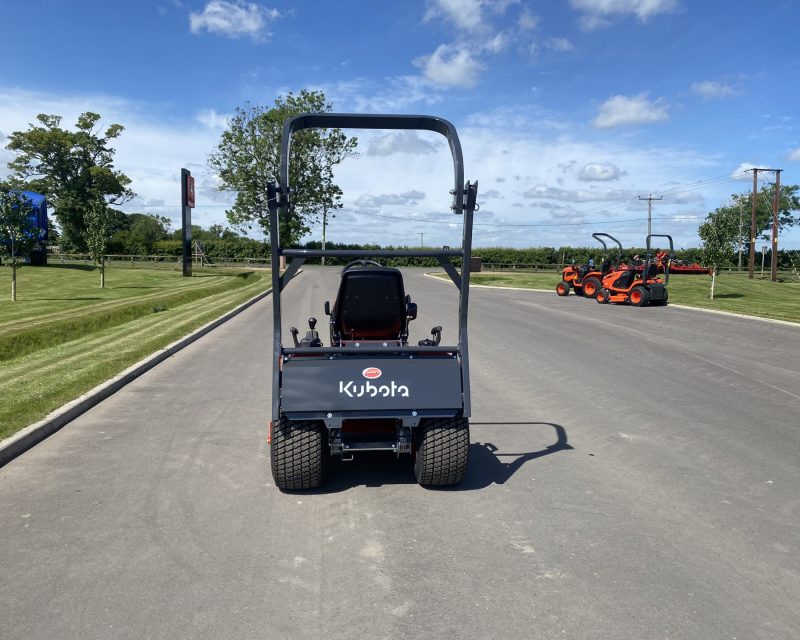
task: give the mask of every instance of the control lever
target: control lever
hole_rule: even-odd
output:
[[[431,331],[432,339],[426,339],[418,341],[418,346],[439,346],[441,339],[442,326],[435,326]]]
[[[295,347],[299,347],[300,345],[297,337],[299,333],[299,330],[295,327],[293,326],[289,328],[292,335]]]
[[[318,333],[315,329],[318,320],[312,316],[308,321],[309,326],[309,330],[306,334],[305,338],[300,341],[300,346],[305,347],[319,347],[323,346]]]

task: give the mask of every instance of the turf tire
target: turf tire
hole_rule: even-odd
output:
[[[424,486],[445,486],[456,485],[463,480],[468,464],[470,439],[469,434],[469,422],[467,418],[424,419],[417,429],[417,447],[414,466],[414,472],[417,482]]]
[[[631,291],[629,298],[630,302],[633,306],[642,307],[647,305],[649,301],[649,292],[642,285],[636,285]]]
[[[584,280],[582,284],[582,291],[584,296],[590,298],[594,298],[598,291],[602,290],[602,284],[599,279],[593,277],[589,277]]]
[[[556,287],[556,291],[559,296],[569,296],[570,287],[569,283],[565,281],[561,281]]]
[[[664,295],[663,299],[659,300],[651,300],[650,303],[651,306],[666,306],[668,303],[668,292],[665,288],[663,296]]]
[[[323,423],[312,421],[292,421],[283,417],[272,426],[271,459],[272,474],[277,487],[282,490],[302,490],[318,488],[322,484],[325,474],[329,455],[327,449],[327,433]]]
[[[607,304],[610,299],[610,292],[605,288],[599,290],[595,296],[595,300],[599,303],[603,304]]]

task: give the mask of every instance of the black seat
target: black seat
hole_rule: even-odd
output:
[[[619,289],[627,289],[633,282],[636,273],[634,269],[629,269],[622,272],[619,277],[615,280],[613,286]]]
[[[408,311],[405,296],[403,280],[401,272],[394,268],[368,265],[344,269],[332,315],[332,336],[337,343],[343,340],[406,340],[408,331]]]

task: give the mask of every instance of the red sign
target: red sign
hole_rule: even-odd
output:
[[[379,368],[375,367],[369,367],[363,370],[362,375],[366,378],[372,380],[381,377],[382,372]]]
[[[186,187],[186,201],[185,206],[191,208],[195,208],[195,182],[193,176],[187,174],[186,179],[187,182]]]

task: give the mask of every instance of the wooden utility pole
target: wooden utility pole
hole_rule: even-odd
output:
[[[756,244],[755,246],[756,236],[756,203],[758,187],[757,184],[757,176],[759,169],[753,167],[753,181],[752,204],[749,252],[748,277],[752,280],[754,276],[755,254]]]
[[[780,201],[780,177],[781,169],[775,169],[775,190],[773,206],[772,242],[771,267],[771,278],[774,283],[777,279],[778,237],[778,220]]]
[[[651,234],[652,208],[652,202],[655,200],[663,200],[663,196],[654,197],[650,193],[648,197],[639,196],[639,200],[648,200],[648,228],[647,235],[650,236]]]

